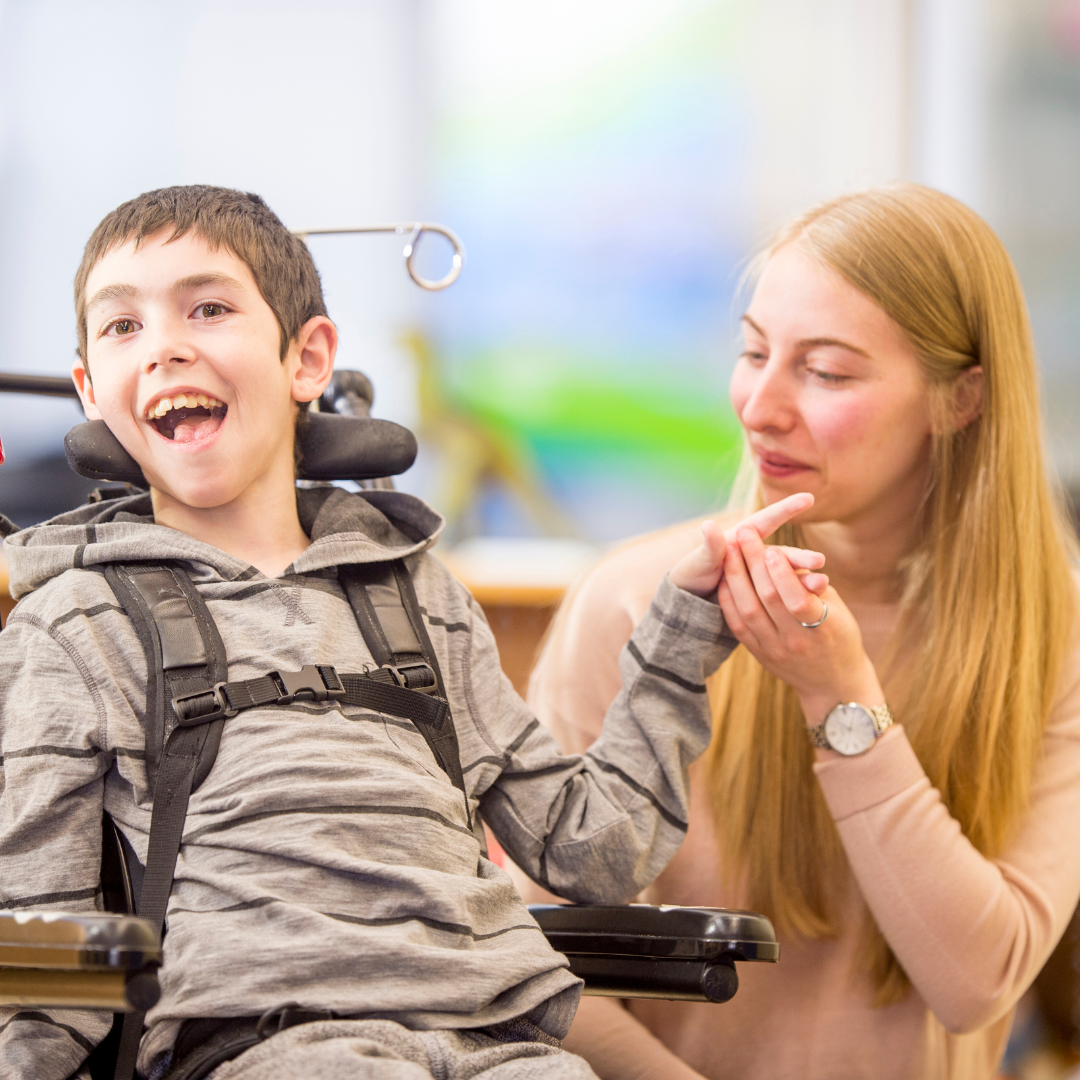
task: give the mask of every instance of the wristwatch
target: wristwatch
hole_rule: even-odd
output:
[[[838,704],[829,713],[822,724],[808,730],[815,747],[833,750],[845,756],[854,756],[866,752],[894,722],[887,704],[873,707],[852,702]]]

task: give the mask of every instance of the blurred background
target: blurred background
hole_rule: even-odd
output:
[[[375,413],[421,429],[425,447],[403,485],[451,512],[451,538],[552,536],[601,544],[720,506],[738,458],[739,440],[725,394],[734,349],[735,293],[745,258],[775,225],[820,199],[871,183],[911,177],[969,201],[999,230],[1016,259],[1028,290],[1042,362],[1055,460],[1067,482],[1080,482],[1080,441],[1074,433],[1080,385],[1074,345],[1080,325],[1080,1],[1062,0],[552,0],[542,5],[506,0],[216,1],[163,4],[2,0],[0,16],[0,369],[65,374],[75,348],[70,283],[85,239],[104,213],[140,191],[173,183],[206,182],[258,191],[293,229],[424,218],[449,223],[467,244],[467,270],[447,293],[425,294],[408,281],[395,237],[312,237],[331,312],[341,327],[341,366],[363,368],[377,386]],[[0,474],[0,499],[9,515],[26,524],[69,505],[82,488],[54,467],[64,431],[78,418],[72,403],[0,397],[0,418],[9,464]],[[448,265],[441,240],[425,239],[422,255],[432,274]]]
[[[566,583],[604,544],[722,506],[739,456],[739,436],[725,394],[735,349],[739,276],[749,255],[777,224],[821,199],[867,185],[908,178],[942,188],[979,210],[1007,242],[1026,286],[1040,355],[1054,464],[1069,487],[1080,486],[1080,0],[403,0],[223,0],[148,4],[118,0],[0,0],[0,370],[65,375],[75,354],[71,283],[86,238],[105,212],[145,189],[180,183],[211,183],[260,192],[291,229],[424,219],[444,222],[461,235],[469,256],[460,281],[443,293],[423,293],[406,277],[396,237],[313,237],[310,242],[341,337],[340,366],[364,369],[376,385],[375,413],[419,430],[422,446],[416,466],[398,482],[448,513],[447,556],[476,589],[502,587],[487,596],[494,622],[501,602],[536,615],[502,627],[517,682],[523,682],[536,638]],[[24,525],[74,505],[90,489],[62,464],[62,434],[81,417],[72,402],[0,395],[0,430],[9,461],[0,472],[0,508]],[[1044,1014],[1029,1008],[1018,1023],[1011,1075],[1060,1075],[1067,1040],[1080,1037],[1080,1014],[1062,1019],[1051,1039]],[[448,269],[449,249],[425,238],[422,268],[436,277]]]

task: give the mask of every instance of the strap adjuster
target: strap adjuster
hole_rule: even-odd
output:
[[[194,726],[223,718],[232,718],[239,711],[229,705],[225,692],[226,682],[218,682],[211,688],[178,695],[172,699],[173,708],[177,716],[179,726]]]
[[[437,680],[433,668],[425,660],[416,660],[395,664],[391,663],[383,665],[381,669],[388,672],[398,686],[426,694],[437,694]]]
[[[289,705],[297,698],[316,701],[323,701],[329,699],[337,700],[345,697],[346,691],[334,667],[327,665],[306,665],[299,672],[277,671],[268,674],[279,684],[283,691],[276,704],[281,705]]]

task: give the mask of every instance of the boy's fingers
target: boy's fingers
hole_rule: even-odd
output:
[[[727,547],[727,542],[723,532],[714,521],[709,520],[702,523],[703,545],[714,566],[718,568],[723,565]]]
[[[803,492],[789,496],[754,513],[739,524],[736,528],[748,527],[754,529],[762,539],[767,538],[783,524],[812,506],[814,501],[813,494]]]
[[[779,554],[766,553],[766,558],[774,580],[777,592],[787,612],[797,620],[804,623],[816,621],[821,618],[823,600],[805,587],[803,580],[792,569],[785,559]]]

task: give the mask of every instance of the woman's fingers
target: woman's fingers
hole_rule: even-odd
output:
[[[754,588],[764,610],[778,628],[790,623],[791,617],[782,600],[765,559],[766,547],[755,531],[741,527],[738,532],[738,544]],[[777,553],[779,558],[794,576],[794,571],[783,554]]]
[[[813,572],[798,572],[796,575],[798,579],[808,591],[820,597],[826,591],[829,586],[829,579],[826,574]]]
[[[724,569],[724,581],[727,585],[734,603],[742,619],[750,629],[758,640],[767,640],[775,631],[775,627],[763,605],[745,559],[739,543],[728,545]],[[749,531],[756,538],[756,533]]]
[[[734,600],[730,586],[726,578],[720,581],[718,592],[718,600],[728,629],[735,638],[755,653],[760,650],[760,644],[745,622]]]
[[[776,550],[782,551],[789,561],[796,569],[811,570],[819,570],[824,566],[826,560],[824,554],[812,550],[781,545],[775,545]]]
[[[777,552],[767,550],[764,555],[776,592],[787,611],[802,624],[815,622],[822,617],[824,600],[812,590],[808,588],[803,578],[796,574],[784,557]]]
[[[805,492],[791,495],[756,512],[745,519],[728,532],[727,538],[729,542],[734,539],[738,529],[751,528],[764,540],[783,524],[812,506],[814,501],[814,495]]]

